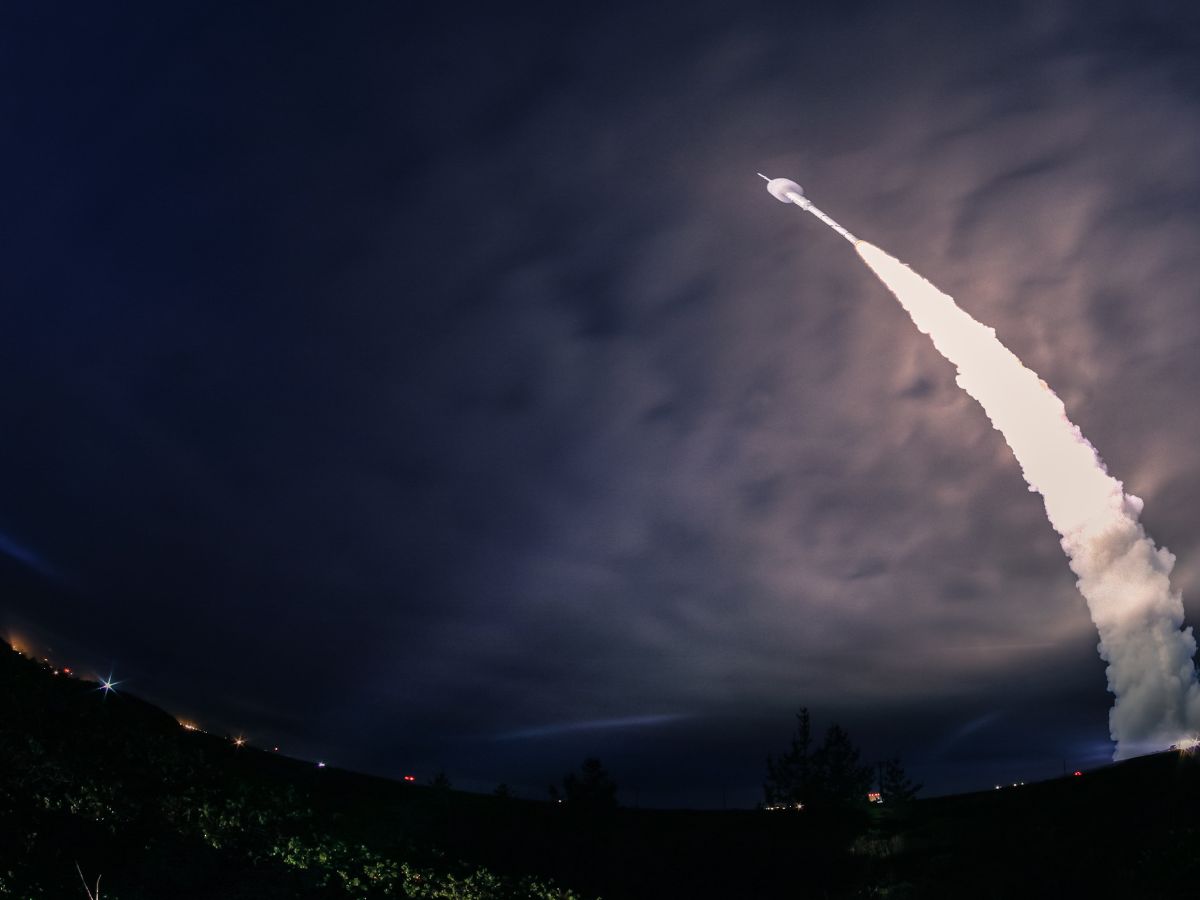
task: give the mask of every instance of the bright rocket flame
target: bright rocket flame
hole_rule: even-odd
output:
[[[1117,743],[1114,758],[1119,759],[1170,746],[1200,730],[1200,691],[1193,659],[1197,646],[1190,627],[1183,628],[1184,610],[1180,594],[1168,582],[1176,558],[1164,548],[1157,548],[1138,521],[1143,501],[1124,492],[1122,483],[1109,475],[1097,452],[1067,416],[1062,400],[995,337],[994,329],[977,322],[929,282],[875,246],[859,240],[855,246],[861,257],[897,298],[919,328],[958,370],[957,384],[978,401],[1011,448],[1030,487],[1042,495],[1050,522],[1057,532],[1100,635],[1099,653],[1107,663],[1108,688],[1116,698],[1110,714],[1110,734]]]

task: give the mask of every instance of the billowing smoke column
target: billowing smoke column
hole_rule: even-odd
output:
[[[774,196],[814,213],[846,238],[907,311],[919,330],[929,335],[938,351],[957,367],[957,384],[978,401],[1012,450],[1031,489],[1040,493],[1100,635],[1099,653],[1107,665],[1108,685],[1116,700],[1110,714],[1110,734],[1117,743],[1114,757],[1118,759],[1158,750],[1193,737],[1200,728],[1200,690],[1193,660],[1197,646],[1190,627],[1183,628],[1184,611],[1180,593],[1172,589],[1168,578],[1175,561],[1170,551],[1155,546],[1138,520],[1143,501],[1124,492],[1122,483],[1110,476],[1095,449],[1067,417],[1063,403],[1044,382],[998,340],[993,329],[977,322],[932,284],[877,247],[857,239],[811,205],[796,183],[776,178],[767,185]]]

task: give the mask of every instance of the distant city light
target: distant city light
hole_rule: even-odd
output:
[[[246,741],[244,737],[240,736],[235,738],[233,742],[239,748],[245,745]]]
[[[326,767],[326,763],[322,761],[320,761],[316,764],[318,769],[319,768],[324,768]]]
[[[1082,772],[1078,770],[1077,770],[1073,773],[1075,777],[1082,776]]]
[[[411,775],[404,775],[402,779],[406,782],[415,782],[416,779],[415,776],[410,774]]]

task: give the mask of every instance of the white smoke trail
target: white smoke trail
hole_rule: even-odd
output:
[[[957,383],[979,403],[1010,446],[1030,487],[1043,496],[1049,520],[1058,533],[1100,636],[1099,651],[1107,666],[1108,687],[1116,699],[1109,718],[1116,760],[1163,748],[1194,735],[1200,727],[1200,692],[1193,659],[1197,646],[1190,627],[1183,628],[1184,611],[1181,596],[1168,582],[1176,558],[1164,548],[1157,548],[1138,521],[1143,501],[1123,492],[1123,484],[1110,476],[1095,449],[1067,417],[1063,403],[1044,382],[998,340],[993,329],[974,320],[949,297],[905,265],[867,242],[857,241],[856,250],[908,312],[916,325],[958,370]]]

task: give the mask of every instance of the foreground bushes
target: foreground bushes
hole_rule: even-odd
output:
[[[385,833],[370,842],[357,837],[371,826],[317,815],[306,790],[276,778],[265,778],[242,763],[257,751],[240,751],[220,739],[184,732],[170,716],[131,698],[98,695],[89,683],[53,676],[45,666],[0,646],[0,809],[0,895],[41,900],[85,896],[77,865],[92,883],[101,874],[104,900],[147,900],[164,897],[375,898],[409,897],[484,900],[491,898],[575,898],[546,880],[503,875]]]

